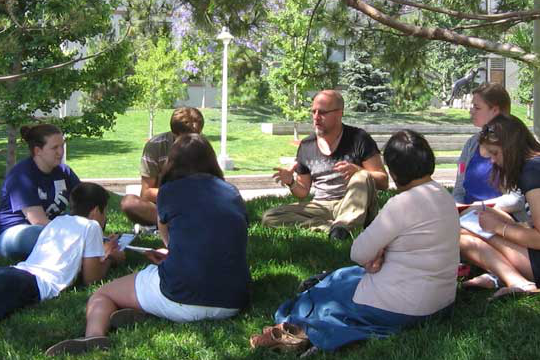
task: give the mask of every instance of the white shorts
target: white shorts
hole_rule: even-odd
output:
[[[149,265],[144,269],[137,273],[135,280],[135,292],[139,303],[142,309],[146,312],[162,318],[177,322],[189,322],[207,319],[223,319],[231,317],[238,313],[240,309],[234,309],[213,307],[193,305],[181,304],[170,300],[163,295],[160,289],[160,280],[157,265]]]

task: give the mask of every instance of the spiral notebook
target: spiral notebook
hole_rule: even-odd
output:
[[[460,226],[465,229],[470,231],[482,237],[482,238],[489,239],[495,235],[482,229],[479,223],[478,211],[474,210],[476,211],[471,211],[465,214],[460,217]]]

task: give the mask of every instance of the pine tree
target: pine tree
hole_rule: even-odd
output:
[[[345,105],[353,111],[366,112],[373,112],[388,110],[391,93],[391,87],[389,81],[389,74],[382,70],[373,66],[370,62],[369,55],[365,52],[353,53],[353,56],[343,64],[342,73],[344,84],[348,87],[344,92]]]

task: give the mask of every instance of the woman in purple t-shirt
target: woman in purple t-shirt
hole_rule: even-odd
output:
[[[66,165],[61,163],[64,155],[64,141],[62,131],[57,127],[50,124],[40,124],[32,127],[26,126],[21,127],[21,137],[27,142],[31,155],[17,164],[7,175],[2,187],[0,203],[0,257],[25,258],[32,250],[42,229],[47,223],[66,209],[70,192],[80,181],[74,172]]]
[[[456,203],[469,204],[483,201],[494,204],[498,201],[502,194],[498,188],[492,186],[489,182],[489,176],[493,166],[487,157],[482,156],[478,142],[479,134],[474,134],[466,143],[459,159],[456,181],[453,193]],[[473,95],[472,106],[470,110],[471,119],[474,126],[481,128],[499,114],[504,114],[509,115],[511,108],[511,102],[509,94],[500,84],[494,83],[486,83],[473,90]]]

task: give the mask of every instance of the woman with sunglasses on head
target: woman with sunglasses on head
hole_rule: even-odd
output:
[[[64,151],[64,139],[61,130],[53,124],[40,124],[32,126],[22,126],[20,130],[21,136],[29,146],[30,156],[16,164],[7,175],[2,187],[0,205],[0,257],[26,258],[31,252],[44,226],[67,208],[70,191],[81,182],[71,168],[62,162]]]
[[[496,209],[487,209],[479,212],[479,224],[484,230],[496,234],[488,240],[470,233],[462,235],[460,239],[460,249],[463,257],[498,276],[507,285],[495,293],[494,297],[516,292],[536,292],[540,279],[540,144],[519,118],[512,116],[498,115],[483,127],[479,135],[479,144],[488,156],[494,167],[489,181],[504,192],[518,189],[525,195],[528,219],[527,223],[518,223],[508,214]]]
[[[517,192],[501,193],[501,190],[491,184],[489,180],[492,169],[491,160],[483,154],[479,145],[479,134],[474,134],[465,144],[458,162],[458,169],[453,194],[458,207],[464,204],[488,205],[514,215],[516,219],[524,220],[524,197]],[[472,106],[470,110],[471,120],[476,127],[481,128],[499,114],[509,115],[511,108],[511,100],[509,95],[502,85],[495,83],[485,83],[473,90]],[[465,282],[463,286],[495,288],[499,286],[499,279],[491,273],[486,273]]]

